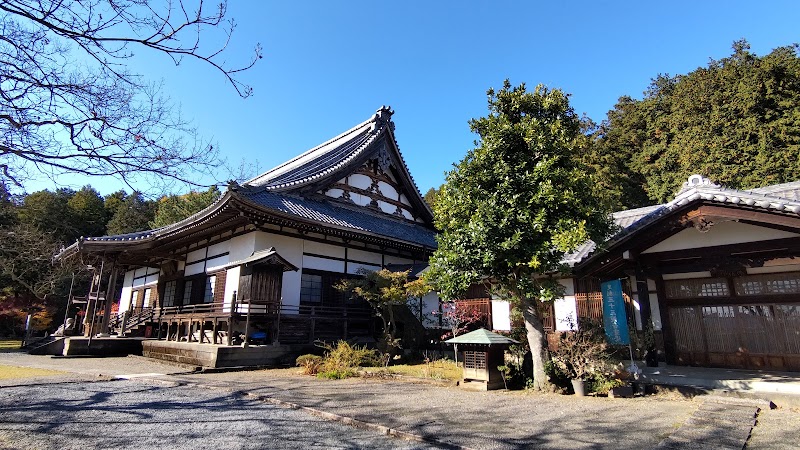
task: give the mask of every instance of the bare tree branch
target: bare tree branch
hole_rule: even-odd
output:
[[[235,75],[252,67],[261,56],[261,48],[256,45],[252,58],[240,67],[230,67],[220,59],[228,47],[235,24],[227,18],[225,2],[210,10],[199,0],[190,6],[179,0],[169,1],[156,6],[146,0],[0,0],[0,166],[3,178],[19,185],[32,176],[46,175],[54,178],[65,173],[99,176],[112,175],[130,184],[144,177],[156,182],[177,182],[198,186],[197,172],[209,174],[220,165],[219,156],[210,144],[203,140],[162,93],[160,85],[144,83],[142,76],[128,71],[127,62],[138,49],[167,54],[177,65],[185,58],[197,60],[222,73],[240,96],[248,97],[253,89],[237,80]]]

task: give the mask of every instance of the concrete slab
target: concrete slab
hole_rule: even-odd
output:
[[[723,390],[746,393],[793,395],[800,396],[800,372],[783,372],[771,371],[689,367],[683,366],[665,366],[656,368],[650,367],[643,367],[641,379],[646,383],[673,386],[682,386],[713,390]]]

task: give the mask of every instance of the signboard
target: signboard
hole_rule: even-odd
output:
[[[605,332],[610,344],[617,345],[626,345],[630,344],[630,340],[621,283],[618,279],[600,283],[601,287],[603,306],[603,319]]]

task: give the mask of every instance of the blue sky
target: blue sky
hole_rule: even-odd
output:
[[[472,148],[475,136],[470,133],[467,121],[486,114],[486,89],[500,86],[505,78],[532,87],[539,83],[569,92],[574,109],[600,122],[622,94],[639,98],[651,79],[659,73],[682,74],[731,54],[732,41],[746,37],[755,53],[763,56],[774,48],[800,41],[800,5],[793,1],[551,2],[404,1],[400,2],[349,1],[345,2],[231,0],[228,11],[237,24],[227,58],[232,61],[246,61],[257,41],[264,47],[264,59],[239,78],[254,87],[254,96],[242,100],[217,72],[190,61],[176,68],[167,57],[139,52],[130,69],[156,81],[163,78],[165,90],[206,138],[210,138],[233,165],[243,160],[254,170],[264,171],[369,118],[383,104],[395,109],[396,136],[401,150],[422,193],[441,184],[445,173]],[[89,183],[106,195],[122,186],[110,180],[63,178],[59,182],[77,187]],[[49,183],[28,184],[28,191],[54,187]]]

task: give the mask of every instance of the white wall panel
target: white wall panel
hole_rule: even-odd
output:
[[[511,308],[509,302],[504,300],[491,300],[492,324],[493,329],[499,331],[510,331],[511,327],[510,312]]]
[[[224,253],[229,252],[230,246],[230,241],[224,241],[211,245],[208,249],[208,257],[212,257]]]
[[[200,274],[205,272],[204,266],[204,262],[198,262],[193,264],[186,264],[184,271],[184,276],[188,276]]]
[[[381,253],[376,253],[350,248],[347,252],[347,257],[348,261],[353,260],[359,261],[361,262],[374,264],[380,266],[382,259]]]
[[[255,248],[255,240],[257,232],[254,231],[246,234],[234,237],[230,240],[229,249],[229,261],[234,261],[243,259],[251,256]]]
[[[360,174],[352,174],[348,178],[349,185],[360,189],[367,190],[371,187],[372,183],[372,179],[366,175]]]
[[[380,265],[373,265],[359,264],[351,262],[348,262],[347,269],[347,273],[352,274],[357,274],[361,268],[370,271],[377,271],[381,269]]]
[[[649,253],[709,247],[749,242],[754,242],[800,236],[795,233],[731,221],[718,223],[710,227],[705,233],[693,228],[688,228],[666,239],[642,252],[644,254]]]
[[[340,258],[345,258],[345,247],[307,240],[303,242],[303,249],[304,253],[311,253]]]
[[[238,266],[227,270],[226,278],[223,301],[224,301],[225,305],[230,306],[233,295],[238,289],[240,273],[240,267]]]
[[[202,260],[206,258],[206,248],[204,247],[199,249],[188,253],[186,259],[187,264],[200,260]]]
[[[344,261],[323,258],[304,255],[303,258],[303,269],[311,269],[334,272],[344,273]]]
[[[651,318],[653,325],[654,330],[662,330],[662,325],[658,297],[656,293],[649,293],[650,300]]]
[[[572,326],[577,325],[577,307],[574,295],[554,300],[554,315],[556,331],[570,331]]]

